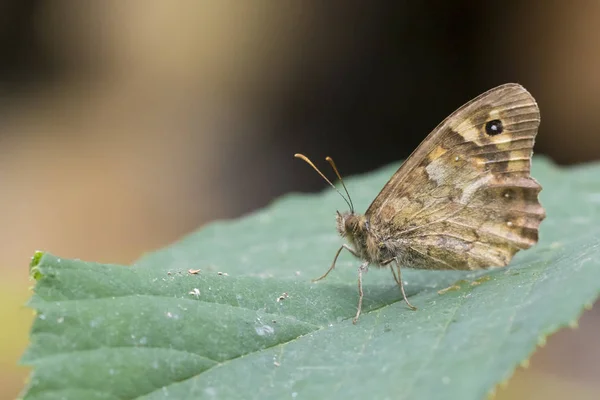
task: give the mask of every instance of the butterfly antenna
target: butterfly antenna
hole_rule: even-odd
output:
[[[293,156],[304,161],[308,164],[339,194],[349,206],[352,213],[354,213],[352,202],[348,200],[322,172],[314,165],[312,161],[302,154],[297,153]],[[339,172],[338,174],[334,165],[334,169],[339,178]],[[345,184],[343,189],[346,189]],[[327,159],[331,159],[328,156]]]
[[[326,161],[328,161],[342,185],[348,198],[350,204],[349,204],[351,212],[352,213],[354,213],[354,210],[352,201],[348,191],[342,178],[332,158],[328,156],[327,158],[326,156]]]

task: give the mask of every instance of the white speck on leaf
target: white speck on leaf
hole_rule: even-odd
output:
[[[279,302],[280,302],[288,298],[289,298],[289,296],[287,292],[282,293],[279,297],[278,297],[276,301]]]
[[[269,325],[263,325],[261,326],[255,327],[255,329],[256,333],[260,336],[270,335],[274,333],[274,328]]]

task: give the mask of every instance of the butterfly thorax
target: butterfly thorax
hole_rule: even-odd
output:
[[[381,251],[383,247],[377,239],[372,230],[367,219],[364,215],[348,212],[340,213],[338,212],[336,217],[337,229],[340,235],[346,239],[356,252],[360,258],[371,263],[380,264],[382,257]]]

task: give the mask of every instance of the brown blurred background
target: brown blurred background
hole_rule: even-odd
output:
[[[146,0],[86,2],[75,0],[4,0],[0,2],[0,282],[0,399],[16,397],[28,372],[15,364],[26,345],[32,312],[23,306],[29,295],[28,262],[35,249],[44,249],[65,257],[124,264],[134,261],[141,253],[164,246],[212,219],[240,216],[291,190],[317,190],[324,185],[291,155],[302,151],[318,159],[332,154],[345,175],[360,173],[405,157],[436,124],[465,101],[498,84],[515,81],[524,84],[539,101],[543,121],[536,150],[566,165],[600,158],[600,2],[497,1],[364,2],[354,1],[156,1]],[[499,395],[499,399],[600,399],[600,313],[595,309],[585,313],[577,330],[561,330],[533,357],[529,370],[520,370]]]

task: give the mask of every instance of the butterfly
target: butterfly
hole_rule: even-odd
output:
[[[415,309],[406,296],[401,274],[401,267],[436,270],[478,270],[483,268],[507,266],[518,250],[529,248],[538,242],[538,228],[545,217],[545,211],[537,198],[542,187],[530,174],[533,147],[540,122],[539,108],[531,94],[519,84],[509,83],[489,90],[459,108],[436,127],[413,152],[394,174],[368,208],[364,214],[356,213],[348,192],[335,164],[330,157],[326,158],[345,190],[347,199],[306,156],[298,153],[294,156],[305,161],[343,197],[351,210],[337,214],[336,220],[338,233],[348,241],[337,250],[331,267],[317,281],[325,278],[334,268],[339,255],[345,249],[362,261],[358,271],[359,300],[354,324],[360,316],[364,294],[362,277],[370,265],[378,267],[389,267],[408,307]]]

